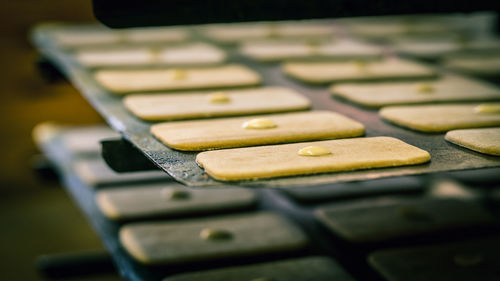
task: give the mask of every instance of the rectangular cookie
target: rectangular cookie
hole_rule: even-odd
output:
[[[97,187],[115,185],[123,185],[141,182],[164,181],[171,181],[172,179],[168,174],[161,170],[147,171],[141,171],[122,173],[118,173],[114,171],[106,164],[102,158],[97,158],[93,159],[84,159],[76,161],[73,165],[74,172],[79,178],[82,181],[90,187]]]
[[[174,122],[158,124],[151,127],[151,133],[169,147],[179,150],[190,151],[210,150],[215,149],[292,142],[340,138],[360,136],[364,134],[364,128],[362,124],[337,113],[326,111],[312,111],[307,112],[279,114],[245,117],[208,120]]]
[[[431,68],[417,63],[399,59],[392,58],[379,61],[365,61],[343,62],[328,61],[318,62],[289,62],[283,64],[283,70],[287,75],[304,82],[315,84],[333,83],[360,82],[392,80],[410,80],[434,78],[438,75],[435,70]]]
[[[394,199],[370,200],[354,203],[337,204],[321,208],[316,211],[316,216],[330,231],[349,241],[358,243],[379,242],[406,237],[433,233],[446,230],[470,227],[476,227],[480,225],[490,225],[494,223],[494,218],[476,202],[460,199],[439,199],[420,198],[416,199]]]
[[[206,92],[172,93],[162,94],[144,94],[130,95],[124,98],[124,103],[127,109],[131,111],[134,115],[144,120],[153,121],[169,120],[190,119],[213,117],[231,116],[257,114],[292,111],[305,110],[310,107],[310,100],[291,89],[278,87],[263,87],[260,88]]]
[[[445,135],[445,139],[457,145],[482,153],[491,155],[500,156],[500,128],[498,127],[496,128],[474,129],[454,130],[450,131]]]
[[[346,84],[334,85],[329,88],[332,94],[358,104],[369,107],[379,107],[391,105],[414,104],[440,102],[488,101],[493,100],[500,100],[500,89],[492,85],[476,80],[454,75],[444,75],[440,79],[436,80],[421,82],[386,82],[355,84]]]
[[[435,243],[428,245],[421,245],[409,247],[386,250],[379,250],[369,255],[368,261],[386,280],[397,281],[447,280],[462,281],[478,280],[485,281],[497,281],[499,276],[500,260],[500,237],[497,235],[469,236],[464,237],[458,241]]]
[[[378,47],[351,40],[339,40],[322,42],[318,41],[296,40],[298,41],[274,40],[268,40],[266,41],[246,42],[241,45],[240,52],[256,60],[264,62],[269,62],[295,59],[332,59],[345,61],[346,60],[373,60],[380,59],[382,55],[382,49]]]
[[[214,67],[196,68],[161,68],[138,70],[99,70],[95,72],[95,78],[99,84],[109,91],[119,94],[142,91],[177,90],[183,90],[213,88],[241,87],[258,85],[261,81],[260,75],[256,72],[242,65],[233,64]]]
[[[173,182],[169,183],[150,185],[135,185],[132,187],[126,187],[114,189],[108,189],[100,191],[96,194],[96,202],[100,210],[110,219],[121,220],[135,219],[157,217],[176,217],[196,214],[205,215],[209,213],[224,211],[232,211],[249,207],[256,203],[256,196],[253,190],[242,188],[188,188],[177,183]]]
[[[500,51],[482,52],[465,52],[461,54],[455,54],[446,56],[442,61],[442,64],[445,68],[471,75],[486,76],[496,76],[500,74]]]
[[[202,65],[222,63],[226,57],[225,52],[215,46],[205,43],[193,43],[174,46],[161,46],[151,47],[145,46],[139,47],[135,47],[95,48],[78,49],[74,54],[75,59],[78,63],[88,68],[107,67],[142,66],[149,65],[167,65],[171,66],[194,65]]]
[[[356,170],[374,168],[421,164],[430,161],[430,156],[428,152],[391,137],[372,137],[370,138],[360,138],[289,144],[211,151],[199,153],[196,158],[197,163],[204,168],[206,173],[218,180],[229,181],[299,175]]]
[[[456,104],[434,105],[395,106],[385,107],[381,109],[379,113],[381,117],[395,124],[415,130],[426,132],[443,132],[455,129],[460,129],[484,127],[500,126],[500,113],[496,112],[485,112],[482,109],[490,107],[498,107],[498,104]]]
[[[63,27],[65,28],[56,29],[52,32],[51,36],[57,45],[64,48],[79,48],[83,47],[113,44],[149,43],[157,42],[168,43],[180,42],[187,40],[190,35],[187,29],[179,28],[152,27],[142,28],[133,28],[117,30],[110,29],[101,25],[73,25]]]
[[[180,264],[198,261],[204,261],[228,258],[233,258],[296,250],[306,246],[307,238],[302,230],[281,216],[270,212],[255,213],[243,214],[165,222],[144,222],[125,225],[120,230],[119,235],[120,241],[129,254],[141,263],[150,264]]]
[[[212,40],[222,43],[236,43],[244,41],[260,40],[272,38],[320,38],[331,37],[335,29],[329,24],[319,24],[299,22],[297,21],[292,23],[277,23],[273,22],[265,23],[249,23],[212,25],[201,29],[201,32]]]

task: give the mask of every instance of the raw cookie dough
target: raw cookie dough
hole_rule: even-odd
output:
[[[144,222],[125,225],[119,232],[120,241],[129,254],[141,263],[150,264],[181,264],[191,262],[256,255],[297,250],[304,247],[307,243],[307,238],[301,229],[277,214],[265,212],[242,214],[217,217],[212,217],[164,222]]]
[[[334,95],[368,107],[379,107],[391,105],[427,103],[438,102],[479,101],[500,100],[500,89],[487,83],[455,75],[446,75],[439,79],[431,81],[411,82],[386,82],[355,84],[343,84],[331,86],[330,90]]]
[[[200,214],[204,215],[218,211],[230,211],[240,209],[247,208],[256,203],[256,197],[254,191],[246,188],[216,188],[212,189],[200,188],[188,188],[177,183],[172,182],[163,184],[135,185],[132,187],[126,187],[114,189],[108,189],[98,192],[96,196],[96,202],[101,211],[109,218],[117,220],[146,218],[159,216],[164,217],[177,217],[185,215]]]
[[[216,67],[174,69],[176,68],[170,68],[135,70],[100,70],[95,72],[95,78],[105,89],[118,94],[122,94],[130,92],[147,91],[172,90],[187,90],[192,89],[215,88],[246,86],[252,86],[257,85],[262,81],[259,74],[243,65],[230,64]]]
[[[172,66],[193,65],[202,65],[222,63],[226,57],[225,52],[215,46],[205,43],[193,43],[174,46],[166,46],[150,47],[146,46],[140,47],[127,47],[103,48],[81,49],[75,52],[75,60],[80,64],[88,68],[109,67],[142,66],[149,65],[168,65]]]
[[[175,149],[189,151],[195,151],[268,144],[329,139],[360,136],[364,134],[364,126],[360,123],[337,113],[326,111],[307,112],[278,114],[209,120],[174,122],[158,124],[151,127],[151,133],[168,146]],[[261,129],[244,128],[244,123],[254,120],[267,120],[273,122],[273,128]]]
[[[91,46],[115,44],[160,43],[168,43],[179,42],[187,40],[189,36],[188,30],[183,28],[150,27],[144,28],[134,28],[118,30],[110,29],[104,26],[92,24],[94,25],[76,25],[61,27],[62,28],[55,27],[52,36],[57,45],[64,48],[79,48]]]
[[[435,78],[437,75],[436,70],[417,63],[399,59],[392,58],[379,61],[362,61],[340,62],[331,61],[321,62],[289,62],[283,64],[283,69],[286,74],[297,79],[308,83],[319,84],[330,83],[361,82],[376,81],[420,79],[429,78]]]
[[[298,175],[355,170],[384,167],[421,164],[430,161],[430,156],[428,152],[391,137],[372,137],[370,138],[359,138],[323,141],[308,143],[300,143],[244,148],[231,149],[203,152],[197,155],[196,161],[209,175],[218,180],[230,181]],[[299,150],[309,146],[319,146],[329,149],[331,154],[320,156],[302,156],[297,154]]]
[[[500,156],[500,128],[486,128],[484,129],[472,129],[456,130],[450,131],[445,135],[445,139],[455,144],[481,153],[493,155]]]
[[[350,40],[338,40],[327,42],[322,42],[299,40],[292,42],[284,40],[266,40],[268,41],[247,42],[241,45],[240,51],[244,54],[258,61],[268,62],[295,59],[333,59],[342,61],[351,60],[373,60],[380,59],[382,55],[382,49],[376,46]]]
[[[385,119],[398,125],[410,128],[411,129],[426,132],[443,132],[455,129],[460,129],[484,127],[500,126],[500,113],[478,113],[474,110],[479,104],[448,104],[444,105],[432,105],[398,106],[385,107],[380,110],[379,114]]]
[[[149,95],[145,94],[140,94],[127,96],[124,100],[125,106],[135,115],[144,120],[152,121],[188,119],[256,114],[304,110],[310,108],[310,103],[308,99],[291,89],[278,87],[263,87],[261,88],[204,92],[153,94]],[[226,98],[220,101],[221,96]],[[219,100],[214,100],[214,98],[219,98]]]
[[[295,21],[296,22],[284,23],[251,23],[229,24],[218,24],[201,28],[201,32],[211,39],[220,43],[236,43],[244,41],[260,40],[272,38],[316,38],[323,39],[332,37],[334,32],[334,28],[332,24],[310,23]]]

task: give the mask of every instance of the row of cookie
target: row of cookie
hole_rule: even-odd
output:
[[[102,45],[121,44],[168,43],[176,43],[189,41],[196,37],[203,37],[219,43],[232,43],[247,40],[277,38],[327,38],[332,36],[337,33],[336,28],[330,21],[293,21],[289,22],[270,22],[252,23],[203,25],[192,27],[158,27],[115,29],[110,29],[102,25],[93,24],[81,25],[72,25],[59,26],[56,24],[49,24],[53,31],[51,34],[52,39],[58,47],[67,49],[78,48],[82,48]]]
[[[424,163],[431,157],[426,152],[391,138],[369,138],[340,141],[330,141],[319,143],[284,145],[272,147],[246,148],[235,150],[217,151],[198,154],[197,162],[213,177],[220,180],[238,180],[359,169]],[[186,121],[154,125],[151,130],[156,137],[172,148],[183,150],[203,150],[289,142],[305,141],[358,136],[364,134],[364,127],[360,124],[332,112],[308,112],[280,115],[260,116],[256,118],[238,118],[197,121]],[[254,113],[264,110],[279,111],[303,109],[308,108],[308,102],[280,89],[267,90],[265,99],[255,93],[261,90],[205,94],[201,93],[189,94],[174,94],[126,97],[125,103],[136,115],[150,120],[155,119],[195,118],[210,116],[233,115],[238,110],[242,114]],[[386,151],[387,143],[399,148],[398,152]],[[353,153],[359,153],[356,158]]]
[[[190,42],[179,44],[163,44],[157,45],[146,44],[139,46],[128,46],[124,44],[118,44],[89,48],[80,48],[71,52],[76,62],[83,66],[90,68],[117,67],[132,67],[157,65],[172,66],[185,66],[219,64],[226,60],[227,54],[224,50],[211,44],[202,42]],[[267,62],[295,59],[331,59],[343,61],[350,60],[373,60],[382,59],[383,49],[378,47],[352,40],[331,40],[322,38],[317,40],[295,39],[276,39],[263,41],[243,43],[240,49],[241,53],[258,61]]]
[[[342,64],[339,68],[339,63],[312,63],[306,62],[285,64],[284,69],[290,75],[300,80],[312,83],[336,83],[329,89],[334,95],[367,107],[381,107],[391,105],[396,105],[443,102],[487,102],[500,100],[500,89],[490,84],[472,79],[450,74],[441,74],[430,68],[420,65],[404,61],[395,60],[386,64],[374,63],[366,63],[357,70],[351,65]],[[380,114],[384,119],[407,128],[425,132],[444,132],[455,129],[459,129],[500,126],[500,103],[495,103],[474,104],[453,104],[410,106],[393,106],[381,108]],[[472,131],[450,132],[445,139],[480,152],[495,155],[500,154],[500,145],[497,140],[500,136],[498,128]],[[367,82],[365,81],[381,81],[388,78],[417,79],[433,78],[431,80],[398,82]],[[340,83],[347,80],[366,82],[360,84]],[[460,133],[460,138],[453,137]],[[478,134],[484,137],[479,138]]]

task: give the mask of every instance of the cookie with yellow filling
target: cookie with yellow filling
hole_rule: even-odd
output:
[[[194,92],[185,93],[145,94],[129,95],[124,100],[125,106],[136,116],[144,120],[153,121],[188,119],[256,114],[305,110],[310,107],[310,100],[291,89],[279,87],[263,87],[250,89]]]
[[[184,44],[176,46],[165,46],[151,47],[145,46],[133,47],[117,47],[113,48],[109,47],[80,49],[75,52],[75,60],[80,64],[86,67],[96,68],[103,67],[116,67],[133,66],[156,65],[169,65],[173,66],[218,64],[224,61],[226,57],[225,52],[218,48],[212,45],[204,43],[192,43],[190,44]]]
[[[386,82],[355,84],[347,84],[333,85],[330,89],[333,95],[367,107],[379,107],[391,105],[428,103],[437,102],[487,101],[496,100],[500,100],[500,89],[492,85],[480,81],[453,75],[446,75],[437,80],[414,82]]]
[[[445,135],[445,139],[457,145],[482,153],[491,155],[500,156],[500,126],[495,128],[473,129],[456,130],[450,131]]]
[[[395,124],[415,130],[426,132],[443,132],[455,129],[461,129],[485,127],[500,126],[500,104],[496,103],[486,103],[484,104],[448,104],[438,105],[392,106],[382,108],[379,113],[381,117]]]
[[[428,152],[391,137],[372,137],[370,138],[359,138],[288,144],[211,151],[199,153],[196,158],[197,163],[212,177],[218,180],[227,181],[246,180],[321,173],[346,171],[375,168],[422,164],[429,161],[431,156]],[[318,155],[314,151],[319,151]]]
[[[323,59],[327,58],[342,61],[357,59],[362,60],[376,60],[382,58],[382,49],[378,47],[363,43],[351,40],[319,41],[315,41],[299,40],[291,42],[286,40],[268,40],[266,41],[246,42],[241,46],[240,51],[244,54],[258,61],[269,62],[285,60],[310,59]]]
[[[192,151],[208,150],[233,147],[239,147],[268,144],[341,138],[359,136],[364,134],[364,126],[360,123],[337,113],[326,111],[313,111],[309,112],[292,113],[222,119],[172,122],[159,124],[151,126],[151,133],[168,146],[177,150]]]
[[[254,71],[242,65],[233,64],[214,67],[194,68],[161,68],[134,70],[132,69],[100,70],[96,71],[94,76],[97,82],[103,87],[113,93],[122,94],[132,92],[170,90],[168,91],[213,88],[221,88],[251,86],[258,85],[261,81],[260,75]]]
[[[125,187],[113,189],[107,189],[100,191],[96,194],[96,202],[99,208],[108,218],[117,220],[134,219],[141,219],[153,217],[177,217],[198,214],[205,214],[223,211],[232,211],[247,208],[253,205],[256,201],[256,196],[253,190],[241,188],[218,188],[214,189],[198,188],[188,188],[177,183],[171,182],[161,184],[135,185],[132,187]]]
[[[208,217],[196,219],[169,221],[144,222],[128,224],[121,228],[119,233],[120,241],[127,252],[139,262],[147,264],[182,264],[200,261],[209,261],[226,258],[249,256],[292,251],[302,248],[307,244],[307,238],[302,230],[280,215],[268,212],[232,215],[217,217]]]
[[[438,75],[435,70],[426,66],[417,63],[399,59],[392,58],[379,61],[361,61],[337,62],[333,61],[313,62],[289,62],[283,64],[283,70],[287,75],[304,82],[315,84],[333,83],[360,82],[396,80],[410,80],[434,78]]]

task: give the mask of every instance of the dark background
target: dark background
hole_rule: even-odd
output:
[[[73,0],[69,1],[53,0],[0,0],[0,63],[0,154],[1,158],[0,181],[0,280],[17,281],[44,280],[36,273],[33,262],[36,256],[43,253],[55,253],[89,249],[103,248],[98,239],[67,195],[56,182],[43,182],[36,178],[31,169],[30,159],[37,151],[31,139],[31,129],[40,121],[57,121],[69,124],[89,124],[102,122],[100,118],[71,85],[66,83],[48,84],[37,75],[33,63],[38,56],[28,39],[29,29],[39,21],[49,21],[81,22],[94,20],[90,0]],[[78,280],[118,280],[113,276],[104,276]]]

